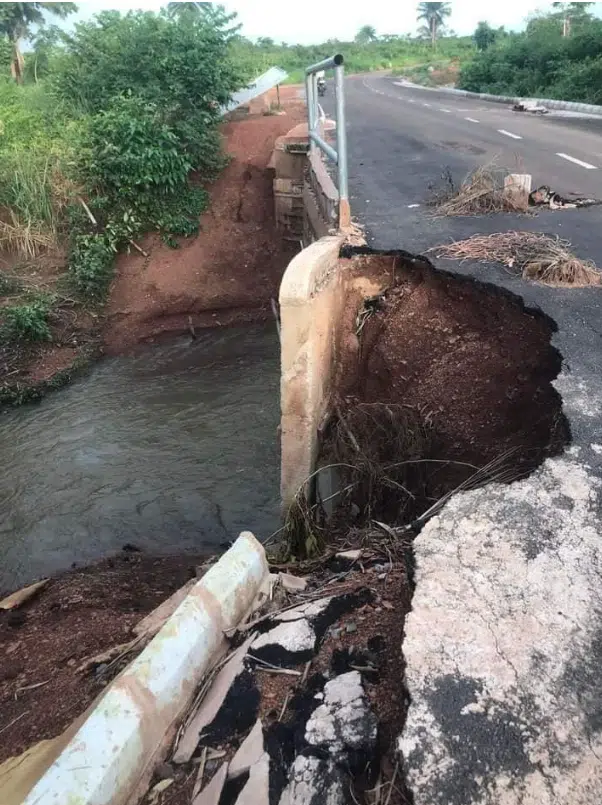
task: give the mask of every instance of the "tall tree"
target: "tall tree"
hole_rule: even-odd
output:
[[[34,2],[6,3],[2,2],[0,6],[0,33],[8,38],[12,48],[11,65],[11,74],[17,83],[22,83],[23,79],[24,61],[20,45],[22,40],[30,36],[32,25],[44,26],[46,12],[60,18],[64,18],[78,10],[76,4],[69,2]]]
[[[240,30],[242,26],[238,23],[228,28],[226,26],[237,18],[237,13],[228,13],[223,5],[210,2],[171,2],[167,4],[167,15],[172,18],[178,18],[188,15],[198,18],[201,17],[206,20],[209,24],[218,27],[230,38],[237,34]]]
[[[369,25],[365,25],[360,28],[354,40],[359,44],[369,44],[377,39],[377,35],[376,30],[373,26]]]
[[[483,51],[487,50],[495,41],[498,33],[485,21],[480,21],[478,25],[473,37],[478,50]]]
[[[452,13],[451,2],[422,2],[418,4],[418,21],[424,21],[429,30],[432,44],[435,48],[440,29],[444,27],[445,21]]]
[[[573,22],[588,16],[588,8],[595,4],[592,2],[552,2],[553,7],[560,9],[562,14],[563,28],[563,36],[566,37],[570,36],[573,26]]]

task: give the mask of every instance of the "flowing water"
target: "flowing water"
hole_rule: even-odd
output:
[[[88,563],[120,550],[127,542],[152,553],[204,552],[235,539],[241,530],[253,530],[261,539],[278,528],[279,490],[279,462],[277,436],[279,417],[279,349],[274,325],[204,331],[194,343],[185,338],[165,345],[142,348],[131,356],[105,360],[74,385],[36,404],[0,414],[0,589],[9,589],[78,564]]]

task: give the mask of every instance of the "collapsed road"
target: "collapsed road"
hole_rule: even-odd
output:
[[[602,299],[599,288],[557,289],[526,282],[499,265],[436,259],[436,246],[472,236],[520,229],[568,237],[579,257],[602,265],[602,208],[539,212],[535,215],[498,214],[481,217],[435,218],[425,205],[430,189],[448,169],[457,183],[472,169],[493,159],[511,171],[533,174],[534,187],[545,183],[564,196],[599,196],[599,172],[602,168],[602,120],[520,115],[501,105],[396,84],[391,76],[369,77],[347,81],[351,195],[354,212],[364,226],[369,244],[378,249],[432,250],[436,267],[512,292],[529,308],[543,312],[557,329],[551,341],[562,357],[562,371],[554,384],[560,395],[573,440],[562,457],[550,459],[529,478],[511,486],[495,485],[459,496],[423,530],[415,543],[415,593],[405,627],[403,648],[410,707],[399,745],[405,760],[405,778],[416,805],[527,805],[587,805],[598,801],[602,782],[602,719],[599,696],[602,661],[600,582],[602,576],[600,494],[602,483]]]

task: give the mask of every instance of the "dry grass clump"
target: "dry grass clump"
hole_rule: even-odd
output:
[[[539,233],[511,231],[487,235],[476,235],[468,239],[440,246],[432,250],[440,257],[481,262],[497,262],[521,274],[525,279],[555,287],[585,287],[601,285],[602,274],[592,261],[579,260],[571,250],[571,245],[569,241]]]
[[[11,211],[11,223],[0,220],[0,247],[9,252],[15,253],[27,259],[33,259],[41,252],[55,247],[56,243],[54,235],[37,227],[30,221],[26,223],[19,220]]]
[[[526,207],[510,195],[504,192],[503,179],[503,172],[499,170],[493,162],[476,169],[468,175],[459,188],[456,188],[450,173],[443,177],[445,181],[444,187],[434,194],[430,203],[435,209],[438,216],[460,216],[483,215],[499,212],[526,212]]]
[[[428,418],[415,409],[405,405],[372,404],[359,404],[344,413],[338,410],[326,448],[330,463],[316,472],[299,491],[286,519],[282,532],[281,558],[312,558],[322,553],[339,519],[343,523],[367,524],[374,519],[394,524],[410,523],[425,509],[426,492],[433,454],[433,434]],[[336,470],[340,491],[332,498],[338,513],[329,523],[324,506],[332,501],[320,501],[312,505],[308,500],[308,495],[313,499],[313,488],[317,475],[326,470]]]

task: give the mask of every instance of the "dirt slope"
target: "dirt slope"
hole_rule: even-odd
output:
[[[272,174],[267,167],[276,138],[304,119],[304,108],[299,102],[287,104],[285,115],[259,115],[229,122],[224,125],[225,149],[232,159],[211,190],[211,205],[201,220],[199,237],[183,242],[180,248],[175,250],[162,243],[156,235],[148,238],[144,248],[151,253],[148,261],[138,254],[122,255],[117,262],[117,273],[107,311],[106,346],[108,352],[115,353],[143,340],[150,340],[163,333],[187,330],[190,316],[194,326],[209,326],[260,318],[270,311],[269,299],[277,294],[280,279],[294,252],[290,244],[284,244],[276,230],[273,218]]]

